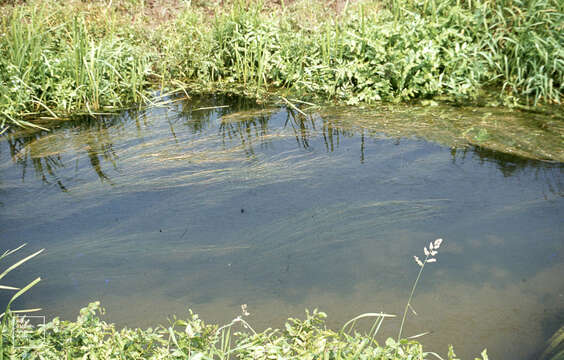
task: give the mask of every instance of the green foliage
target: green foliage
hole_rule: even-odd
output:
[[[206,59],[208,66],[198,66],[200,73],[192,73],[194,80],[239,83],[260,89],[266,86],[289,88],[301,94],[311,93],[349,103],[402,100],[443,95],[468,98],[476,95],[479,82],[473,72],[476,65],[468,58],[479,49],[470,45],[472,38],[458,34],[457,30],[445,31],[441,24],[428,21],[417,14],[410,14],[403,23],[394,23],[390,12],[386,12],[365,16],[363,11],[353,12],[343,20],[328,20],[315,32],[292,23],[291,18],[279,18],[263,15],[259,9],[244,9],[236,4],[231,12],[217,17],[211,29],[213,37],[206,39],[207,53],[192,55],[190,62]],[[192,22],[174,26],[179,29],[188,29],[190,35]],[[182,49],[192,46],[190,41],[177,44]],[[189,67],[185,61],[179,67],[184,68]],[[444,51],[450,46],[453,51]],[[182,58],[178,52],[175,58]]]
[[[252,329],[231,334],[231,328],[238,322],[247,323],[239,317],[230,324],[221,328],[206,324],[196,315],[191,313],[187,320],[172,319],[170,326],[144,329],[118,328],[99,319],[103,312],[98,301],[81,310],[76,321],[64,321],[56,318],[43,326],[34,327],[24,322],[18,323],[12,328],[5,328],[2,334],[4,341],[3,354],[8,357],[28,359],[68,359],[72,358],[95,359],[248,359],[383,359],[424,359],[431,358],[431,353],[426,353],[418,342],[403,339],[399,342],[389,338],[383,345],[379,345],[372,337],[360,334],[338,333],[324,327],[325,313],[316,311],[307,314],[305,320],[289,319],[283,331],[268,329],[260,333],[255,333]],[[19,346],[13,346],[12,340]]]
[[[122,0],[107,9],[99,5],[84,10],[74,3],[69,11],[61,2],[40,0],[17,7],[3,6],[0,20],[0,132],[6,124],[33,125],[24,119],[46,114],[55,117],[71,114],[115,111],[131,104],[149,101],[151,89],[235,92],[263,99],[273,92],[281,96],[288,93],[349,104],[437,99],[471,102],[485,94],[498,93],[500,102],[506,105],[548,103],[560,103],[564,85],[564,2],[556,0],[397,0],[379,3],[358,1],[339,12],[326,10],[319,2],[303,1],[272,8],[259,1],[227,3],[210,15],[211,9],[186,6],[174,21],[162,24],[156,31],[149,31],[151,24],[130,20],[131,12],[143,18],[144,2]]]
[[[60,5],[47,3],[42,6],[20,6],[15,8],[7,15],[0,17],[0,31],[3,35],[0,39],[0,115],[3,126],[7,118],[19,125],[31,125],[22,121],[26,116],[47,113],[53,117],[84,112],[93,113],[112,108],[117,109],[142,100],[141,95],[147,84],[147,76],[149,72],[149,56],[147,52],[124,38],[124,34],[114,33],[108,29],[101,28],[94,22],[87,22],[82,14],[70,14]],[[102,26],[110,26],[109,22]]]
[[[12,310],[11,306],[14,301],[38,283],[41,279],[38,277],[22,288],[13,287],[13,286],[0,285],[0,290],[16,291],[14,295],[13,295],[6,306],[6,310],[0,316],[1,321],[0,324],[0,359],[3,359],[5,354],[4,350],[9,345],[10,339],[5,339],[3,334],[7,332],[9,333],[12,328],[10,327],[11,323],[10,321],[16,313],[29,313],[41,310],[42,309],[30,309]],[[3,271],[0,275],[0,281],[11,272],[19,267],[26,262],[32,259],[41,253],[44,250],[42,249],[18,261]],[[5,251],[0,257],[0,261],[23,248],[27,244],[24,244],[15,249]]]
[[[258,3],[247,7],[236,2],[229,12],[217,15],[214,22],[206,27],[193,16],[181,18],[174,28],[188,36],[177,42],[174,58],[183,60],[176,67],[198,69],[188,75],[190,80],[198,82],[215,81],[220,88],[224,84],[240,84],[259,90],[269,88],[287,88],[301,95],[314,95],[352,104],[440,97],[453,100],[473,100],[487,88],[500,89],[503,101],[534,103],[541,101],[559,103],[563,87],[564,65],[563,4],[555,0],[508,1],[500,2],[479,1],[467,2],[448,0],[395,1],[391,9],[371,9],[362,3],[341,16],[329,16],[308,27],[297,20],[299,13],[268,14]],[[183,56],[186,47],[192,50]]]

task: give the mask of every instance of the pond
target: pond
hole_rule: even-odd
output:
[[[410,312],[403,335],[431,333],[418,339],[431,351],[446,354],[448,344],[454,344],[458,357],[472,359],[486,346],[492,359],[534,359],[550,335],[564,322],[564,203],[563,164],[526,158],[451,142],[394,130],[387,125],[413,117],[438,122],[428,133],[439,134],[447,127],[439,121],[462,115],[521,119],[529,115],[508,115],[504,110],[441,108],[442,119],[424,110],[380,111],[373,113],[326,108],[309,110],[306,117],[291,106],[259,106],[238,98],[209,97],[171,103],[167,106],[101,118],[63,122],[50,132],[13,132],[0,139],[0,238],[3,251],[27,242],[26,254],[44,247],[46,252],[8,277],[9,285],[20,285],[40,275],[43,281],[20,301],[17,306],[40,306],[47,317],[75,318],[79,308],[99,299],[107,310],[107,319],[120,325],[147,327],[166,323],[170,315],[187,316],[189,307],[208,322],[226,323],[241,313],[240,304],[248,304],[249,322],[256,328],[281,327],[287,317],[303,317],[305,309],[318,308],[328,314],[328,326],[337,329],[359,313],[381,311],[401,315],[419,268],[412,256],[422,256],[424,246],[438,237],[445,239],[436,262],[426,267],[413,302],[414,314]],[[397,334],[399,319],[384,321],[379,340]]]

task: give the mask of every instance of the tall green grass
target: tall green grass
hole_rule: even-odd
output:
[[[212,91],[237,92],[259,98],[290,93],[301,96],[349,104],[407,101],[433,98],[461,102],[473,102],[482,97],[493,97],[500,104],[521,104],[560,103],[564,87],[564,2],[556,0],[398,0],[387,2],[358,1],[350,3],[340,12],[327,9],[324,2],[301,0],[280,7],[268,2],[235,0],[224,4],[220,9],[188,6],[172,21],[162,24],[156,30],[143,21],[144,4],[123,0],[110,7],[87,3],[91,8],[72,2],[64,8],[59,1],[37,0],[17,7],[3,6],[0,18],[0,123],[3,129],[8,123],[31,125],[25,120],[40,116],[58,117],[72,114],[111,111],[150,99],[151,90],[173,90],[182,87],[193,92]]]
[[[1,46],[0,51],[0,112],[2,127],[9,121],[19,125],[32,125],[24,119],[45,115],[54,118],[80,113],[88,113],[92,114],[103,111],[122,108],[127,105],[141,101],[147,84],[147,75],[150,71],[150,58],[147,52],[126,39],[120,34],[86,21],[84,14],[70,12],[58,3],[44,2],[36,5],[23,5],[12,8],[8,15],[0,17]],[[108,18],[102,26],[110,27],[112,21]]]
[[[536,105],[539,101],[559,104],[563,88],[564,58],[563,4],[555,0],[503,1],[405,0],[392,2],[389,8],[361,2],[349,8],[344,14],[301,19],[298,7],[294,12],[269,13],[261,3],[235,2],[228,11],[217,14],[213,22],[204,27],[193,10],[174,25],[176,31],[188,35],[176,43],[171,68],[187,69],[196,65],[197,71],[190,74],[196,82],[214,81],[218,84],[241,84],[259,91],[271,88],[282,89],[352,104],[380,101],[400,101],[438,97],[453,100],[474,100],[488,90],[496,91],[504,101]]]

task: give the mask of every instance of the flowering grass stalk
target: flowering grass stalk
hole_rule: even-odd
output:
[[[414,256],[415,262],[420,266],[420,270],[412,288],[411,292],[406,305],[404,311],[397,339],[398,343],[400,341],[408,309],[411,307],[411,302],[415,292],[415,290],[424,268],[427,263],[431,263],[437,261],[435,257],[438,253],[438,249],[443,241],[442,237],[429,243],[429,249],[425,245],[424,250],[425,258],[422,262],[418,256]]]

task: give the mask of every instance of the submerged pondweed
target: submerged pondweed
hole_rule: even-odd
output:
[[[564,356],[564,325],[555,332],[547,342],[547,346],[540,358],[542,360],[561,360]]]

